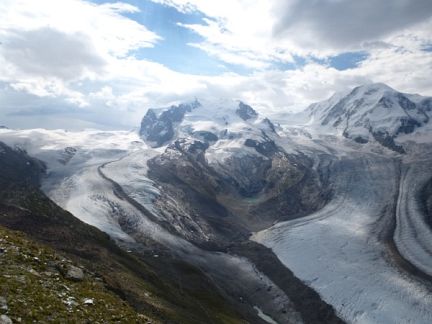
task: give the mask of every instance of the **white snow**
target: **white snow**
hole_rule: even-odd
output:
[[[270,324],[279,324],[275,321],[269,316],[264,313],[263,312],[258,306],[254,306],[254,309],[258,312],[258,316],[266,322]]]
[[[36,129],[32,130],[5,130],[0,133],[0,140],[13,147],[18,146],[26,150],[31,155],[47,163],[47,175],[42,182],[42,190],[59,205],[73,214],[82,221],[95,226],[116,238],[128,241],[134,240],[122,230],[118,223],[119,219],[131,214],[130,206],[113,195],[111,186],[105,183],[101,183],[97,168],[104,163],[118,159],[126,155],[128,151],[133,151],[146,146],[135,132],[118,131],[104,132],[93,130],[78,132],[70,132],[62,130],[51,130]],[[77,151],[66,164],[62,163],[66,149],[72,147]]]
[[[245,139],[253,139],[259,141],[263,141],[263,130],[272,140],[278,137],[270,130],[268,124],[263,116],[259,115],[245,121],[237,115],[236,111],[239,106],[239,101],[235,100],[221,99],[217,100],[199,99],[200,105],[185,114],[183,119],[176,127],[176,134],[175,138],[200,138],[193,133],[203,131],[211,132],[220,139],[215,143],[210,143],[210,147],[206,152],[205,156],[209,164],[214,164],[222,163],[231,156],[260,155],[255,149],[244,146]],[[159,109],[158,112],[162,111],[164,109]]]
[[[297,115],[294,119],[298,125],[300,123],[306,126],[330,134],[342,135],[344,133],[348,135],[352,138],[358,137],[371,140],[370,129],[376,132],[382,131],[387,133],[391,136],[395,135],[401,124],[401,120],[409,117],[415,120],[423,126],[430,127],[428,123],[428,118],[419,108],[419,102],[427,98],[416,95],[403,94],[398,92],[384,84],[371,84],[359,87],[349,93],[345,92],[337,93],[329,99],[321,102],[310,105],[305,111]],[[414,109],[403,109],[400,102],[405,98],[411,100],[412,104],[416,105]],[[322,125],[323,121],[327,121],[327,125]]]

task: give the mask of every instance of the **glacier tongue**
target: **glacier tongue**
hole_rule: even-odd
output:
[[[390,159],[369,155],[354,155],[350,158],[345,158],[335,162],[331,171],[335,184],[335,195],[333,200],[323,209],[307,217],[296,220],[280,223],[266,230],[254,234],[253,239],[271,248],[285,265],[297,276],[320,293],[324,300],[334,306],[339,314],[346,320],[353,323],[432,323],[432,297],[428,288],[401,271],[390,259],[384,241],[379,241],[380,233],[391,220],[393,205],[397,196],[399,171],[396,163]]]

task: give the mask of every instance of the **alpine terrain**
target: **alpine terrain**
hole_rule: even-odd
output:
[[[35,285],[51,284],[47,278],[56,275],[64,284],[55,286],[65,295],[51,296],[62,310],[60,319],[94,308],[94,320],[99,322],[236,323],[432,323],[432,105],[432,98],[398,92],[384,84],[366,84],[309,106],[301,113],[285,115],[283,119],[271,120],[245,102],[227,99],[197,99],[163,108],[148,108],[137,131],[79,131],[0,128],[0,165],[1,169],[0,210],[0,232],[10,238],[0,240],[0,262],[13,268],[13,263],[26,261],[15,252],[41,249],[42,260],[17,266],[36,271],[39,282],[32,277],[23,279]],[[16,302],[18,287],[6,282],[0,289],[0,300],[10,305],[0,311],[14,323],[18,318],[49,321],[53,313],[44,305],[31,316],[22,310],[25,304]],[[66,273],[70,267],[82,269],[85,279],[70,282]],[[105,299],[120,309],[117,315],[98,308]],[[37,304],[43,297],[27,296],[27,303]],[[98,289],[89,293],[91,284]]]

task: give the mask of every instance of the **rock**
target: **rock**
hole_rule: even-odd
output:
[[[159,115],[156,114],[155,110],[149,109],[141,122],[140,135],[145,140],[150,142],[151,146],[155,147],[159,147],[173,138],[175,131],[175,125],[181,121],[186,113],[194,109],[200,105],[198,101],[196,101],[189,104],[181,104],[177,106],[172,106],[168,109],[164,111]]]
[[[78,303],[76,302],[74,297],[69,297],[63,302],[69,307],[74,307],[78,306]]]
[[[1,315],[0,318],[0,324],[11,324],[13,323],[11,319],[6,315]]]
[[[86,305],[94,305],[94,299],[92,298],[86,298],[83,300],[83,304]]]
[[[33,269],[28,270],[29,273],[35,276],[40,277],[41,276],[38,272]]]
[[[26,277],[23,275],[19,275],[15,277],[16,281],[20,283],[25,284],[27,283]]]
[[[8,309],[7,301],[5,297],[0,296],[0,310],[2,310],[7,311]]]
[[[84,274],[83,270],[77,267],[72,265],[68,265],[67,268],[67,270],[65,274],[65,278],[70,280],[77,281],[82,281],[84,278]]]
[[[236,114],[241,118],[246,121],[246,120],[254,118],[259,115],[257,113],[251,106],[250,106],[243,103],[244,102],[239,102],[239,105],[236,111]]]

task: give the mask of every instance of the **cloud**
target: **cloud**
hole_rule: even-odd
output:
[[[282,47],[273,41],[272,32],[274,17],[272,12],[273,2],[268,0],[257,0],[252,3],[245,0],[232,1],[226,0],[215,1],[185,0],[151,0],[155,2],[174,7],[183,12],[200,12],[207,17],[202,23],[190,24],[181,24],[181,26],[193,31],[204,39],[190,44],[227,63],[241,65],[245,67],[256,69],[264,69],[269,67],[275,62],[293,62],[293,57]]]
[[[378,41],[382,38],[421,22],[432,16],[432,2],[428,0],[395,0],[391,1],[373,0],[364,1],[352,0],[303,1],[297,0],[279,1],[274,9],[277,17],[273,30],[275,35],[279,38],[288,38],[297,45],[314,51],[318,48],[326,48],[340,50],[346,50],[359,49],[364,42]]]
[[[193,45],[229,63],[241,64],[254,68],[267,68],[274,61],[293,62],[293,55],[312,56],[323,58],[344,52],[368,49],[379,44],[383,45],[387,37],[403,31],[432,17],[432,2],[428,0],[395,0],[391,1],[371,0],[314,0],[310,1],[296,0],[257,0],[252,3],[245,0],[233,1],[223,0],[219,1],[205,0],[154,0],[152,1],[174,7],[183,12],[199,11],[208,17],[202,24],[184,24],[183,26],[192,30],[205,39]]]
[[[0,120],[14,127],[75,127],[128,128],[136,126],[148,108],[162,106],[196,97],[225,97],[247,101],[263,113],[277,119],[288,111],[298,110],[315,101],[326,99],[336,91],[343,91],[355,86],[372,81],[384,82],[401,91],[432,95],[432,54],[423,50],[432,43],[432,21],[415,10],[396,20],[402,10],[411,11],[411,5],[424,3],[420,1],[392,1],[386,17],[384,0],[381,4],[374,0],[362,1],[370,4],[355,4],[348,0],[308,1],[310,8],[294,0],[219,1],[191,0],[154,0],[187,13],[201,12],[206,17],[201,23],[179,24],[179,28],[186,28],[202,38],[189,43],[228,64],[227,72],[215,75],[180,73],[135,54],[143,47],[157,46],[162,38],[126,14],[136,12],[140,9],[124,2],[97,4],[82,0],[43,1],[1,0],[0,6]],[[328,57],[340,54],[347,49],[357,47],[369,54],[356,66],[340,71],[331,66]],[[333,28],[347,28],[347,33],[355,31],[365,13],[360,11],[360,18],[354,18],[354,9],[366,11],[374,3],[377,7],[371,17],[371,25],[363,28],[368,29],[378,28],[376,32],[362,31],[358,37],[352,40],[345,35],[337,36]],[[243,75],[229,71],[229,63],[249,68]],[[331,10],[338,3],[342,11],[335,10],[334,15],[342,13],[346,16],[332,19]],[[374,16],[380,16],[393,21],[374,25]],[[294,56],[301,55],[304,63],[296,65]],[[318,4],[323,5],[323,13],[318,12]],[[295,11],[304,18],[297,18]]]
[[[108,70],[110,61],[127,57],[132,51],[144,47],[151,47],[162,38],[150,31],[144,26],[124,16],[123,13],[131,13],[139,11],[137,7],[122,3],[114,3],[99,5],[80,0],[64,0],[60,1],[46,0],[35,1],[17,0],[2,0],[0,4],[0,81],[8,82],[13,88],[29,92],[39,96],[64,96],[69,101],[84,106],[88,105],[84,95],[73,89],[73,82],[85,80],[103,79]]]
[[[69,80],[80,79],[90,72],[98,73],[101,72],[105,64],[104,59],[97,54],[97,52],[88,38],[85,34],[76,33],[72,34],[65,33],[49,27],[45,27],[35,30],[10,32],[8,39],[3,42],[0,52],[3,57],[16,71],[19,75],[32,76],[52,77],[69,81]]]

